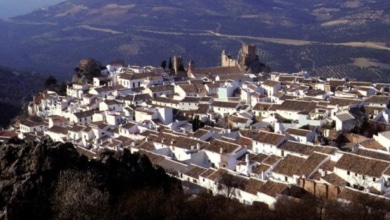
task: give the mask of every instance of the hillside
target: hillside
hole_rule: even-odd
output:
[[[44,76],[36,73],[31,73],[24,71],[18,71],[8,68],[0,66],[0,109],[2,109],[0,116],[0,128],[8,126],[11,120],[19,114],[24,103],[31,100],[32,96],[39,92],[43,90],[44,80]]]
[[[258,44],[260,59],[274,70],[292,72],[302,70],[307,70],[318,75],[340,77],[355,77],[362,80],[390,81],[389,50],[390,41],[388,37],[390,33],[390,5],[383,1],[355,0],[344,2],[333,0],[328,1],[310,0],[286,1],[272,0],[208,1],[204,0],[198,1],[126,1],[120,0],[102,1],[70,0],[39,11],[0,22],[0,39],[4,47],[0,52],[0,64],[13,67],[21,66],[25,69],[46,72],[54,72],[58,75],[65,76],[69,75],[79,60],[90,57],[105,63],[115,59],[121,59],[130,64],[158,66],[163,59],[168,59],[172,55],[183,55],[185,63],[192,58],[198,66],[212,66],[219,65],[219,56],[223,48],[235,55],[243,42]]]
[[[39,142],[26,142],[12,138],[9,143],[3,143],[0,148],[0,219],[107,219],[110,214],[110,207],[120,201],[122,197],[128,193],[145,188],[164,190],[168,192],[179,186],[176,180],[167,176],[163,170],[154,168],[146,156],[138,154],[131,154],[127,151],[115,153],[111,152],[102,152],[96,160],[90,160],[85,156],[80,155],[71,143],[54,143],[46,139]]]
[[[25,71],[19,71],[4,67],[0,66],[0,79],[1,77],[0,86],[0,102],[8,102],[14,104],[20,105],[23,98],[27,100],[37,93],[43,90],[44,81],[46,77],[36,73],[32,73]]]

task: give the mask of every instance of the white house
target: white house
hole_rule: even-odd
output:
[[[273,96],[277,91],[281,90],[281,83],[278,81],[271,80],[267,80],[263,83],[262,83],[261,87],[264,89],[267,96]]]
[[[346,181],[347,181],[349,186],[356,188],[362,187],[369,190],[372,188],[379,192],[383,193],[385,190],[385,181],[383,174],[388,168],[390,166],[390,162],[366,157],[348,153],[344,153],[344,155],[339,159],[335,165],[334,169],[334,173]]]
[[[56,115],[50,115],[52,116],[48,116],[48,127],[50,128],[56,125],[59,126],[64,127],[68,126],[68,121],[65,117]]]
[[[228,118],[229,125],[233,128],[238,128],[243,129],[247,128],[251,125],[253,121],[252,119],[239,116],[235,115],[229,115]]]
[[[390,153],[390,131],[383,131],[385,132],[380,132],[376,135],[373,135],[374,140],[375,140],[380,144],[386,149],[386,151]]]
[[[177,95],[178,99],[180,100],[188,96],[189,97],[199,97],[200,90],[199,92],[199,90],[195,84],[178,84],[174,86],[174,90]]]
[[[158,116],[158,111],[154,108],[141,107],[137,107],[135,110],[135,119],[137,122],[141,122],[146,120],[150,120],[157,119],[159,115]]]
[[[44,130],[44,135],[46,135],[50,137],[54,142],[64,142],[67,140],[68,134],[68,129],[65,127],[63,127],[55,125],[54,126],[50,128],[45,131]]]
[[[102,111],[122,111],[123,104],[115,100],[111,100],[107,99],[99,103],[99,110]]]
[[[88,84],[73,83],[72,85],[68,85],[67,88],[67,96],[73,97],[76,98],[81,98],[83,94],[87,91],[89,87]]]
[[[298,182],[297,181],[299,177],[297,175],[301,166],[305,161],[307,159],[300,157],[294,156],[290,154],[289,154],[281,160],[275,167],[272,171],[271,174],[272,179],[292,184],[297,184]]]
[[[79,142],[82,138],[82,132],[86,127],[75,125],[73,126],[69,126],[68,129],[67,139],[73,143],[75,143]]]
[[[38,122],[30,120],[24,120],[20,122],[19,127],[19,132],[22,133],[26,133],[43,131],[47,129],[48,125],[42,121],[40,122]]]
[[[159,97],[165,95],[165,96],[174,94],[174,86],[172,85],[160,85],[156,86],[150,86],[145,89],[145,93],[148,93],[151,97],[156,98],[154,97]]]
[[[336,125],[335,129],[338,131],[342,131],[347,132],[354,128],[355,123],[355,119],[353,115],[348,112],[341,112],[334,117],[335,119],[335,125]]]
[[[220,114],[222,116],[227,116],[232,114],[236,112],[238,108],[239,107],[243,105],[241,103],[231,102],[214,101],[211,105],[212,110],[216,113]]]
[[[273,132],[260,131],[260,133],[254,137],[253,136],[252,147],[252,152],[256,153],[275,154],[276,154],[277,150],[278,147],[290,138],[284,135],[280,134],[272,133]]]
[[[226,168],[234,171],[238,162],[237,159],[244,155],[247,151],[247,148],[243,147],[240,145],[226,141],[222,140],[214,139],[210,142],[210,144],[205,145],[203,151],[205,151],[213,167],[220,168]]]
[[[70,114],[69,120],[72,125],[72,123],[75,124],[82,125],[84,126],[92,122],[93,117],[92,119],[93,114],[97,111],[93,110],[88,110],[90,111],[75,112],[77,113]]]
[[[313,142],[314,142],[315,136],[316,138],[316,133],[314,129],[313,130],[309,130],[294,128],[289,128],[284,132],[287,134],[293,137],[294,137],[295,140],[302,143]]]
[[[134,105],[139,105],[145,102],[147,102],[151,100],[152,99],[150,95],[148,94],[143,93],[139,93],[137,94],[133,94],[127,95],[121,99],[127,106]]]
[[[268,180],[260,189],[257,195],[258,195],[258,201],[264,203],[268,205],[270,209],[273,209],[279,195],[283,195],[288,194],[289,189],[288,184],[273,180]]]
[[[315,110],[317,104],[314,102],[305,101],[301,100],[286,100],[277,108],[276,112],[282,117],[286,119],[294,120],[298,120],[299,118],[299,114],[303,112],[307,112],[307,113],[311,112]]]
[[[291,155],[304,158],[308,158],[316,148],[316,146],[308,144],[302,143],[292,140],[288,140],[279,146],[279,147],[276,151],[276,155],[278,155],[282,157],[286,157],[287,155]]]
[[[184,97],[179,103],[179,109],[184,111],[193,110],[197,110],[200,101],[200,97]]]

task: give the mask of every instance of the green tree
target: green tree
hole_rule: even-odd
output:
[[[67,90],[67,86],[65,82],[61,82],[57,89],[57,91],[58,95],[65,96],[66,96],[67,92],[66,94]]]
[[[160,67],[161,65],[161,68],[165,69],[167,65],[167,64],[166,60],[164,60],[162,61]]]
[[[49,89],[56,85],[57,84],[57,80],[54,76],[50,75],[49,77],[48,75],[48,79],[47,77],[44,83],[44,87],[45,89]]]
[[[223,173],[218,181],[218,190],[225,193],[226,198],[227,196],[228,201],[236,194],[238,189],[242,189],[243,188],[246,180],[238,176],[232,175],[226,172],[224,173]]]

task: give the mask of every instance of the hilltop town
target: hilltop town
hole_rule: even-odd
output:
[[[53,91],[45,91],[36,95],[28,107],[28,117],[13,124],[19,138],[32,141],[47,137],[57,142],[71,142],[79,152],[86,155],[92,160],[104,149],[116,151],[127,149],[147,155],[153,164],[163,167],[169,174],[183,181],[183,187],[192,193],[206,191],[234,198],[245,204],[266,203],[271,209],[281,196],[301,198],[303,191],[322,198],[336,199],[347,202],[361,194],[385,200],[390,194],[390,169],[389,84],[365,82],[346,79],[312,77],[305,71],[291,74],[274,72],[256,72],[259,68],[264,70],[256,54],[256,46],[244,44],[240,50],[238,59],[234,59],[223,50],[221,56],[221,66],[207,68],[197,67],[195,61],[191,61],[184,67],[181,56],[173,57],[172,71],[159,67],[126,66],[119,64],[108,65],[101,75],[88,83],[73,83],[66,88],[66,96],[62,96]],[[6,139],[13,131],[2,131],[1,138]],[[227,175],[235,184],[229,184]]]

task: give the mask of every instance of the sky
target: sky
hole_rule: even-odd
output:
[[[0,19],[8,18],[14,16],[26,14],[34,10],[38,9],[42,7],[46,7],[63,1],[65,0],[0,0]]]

